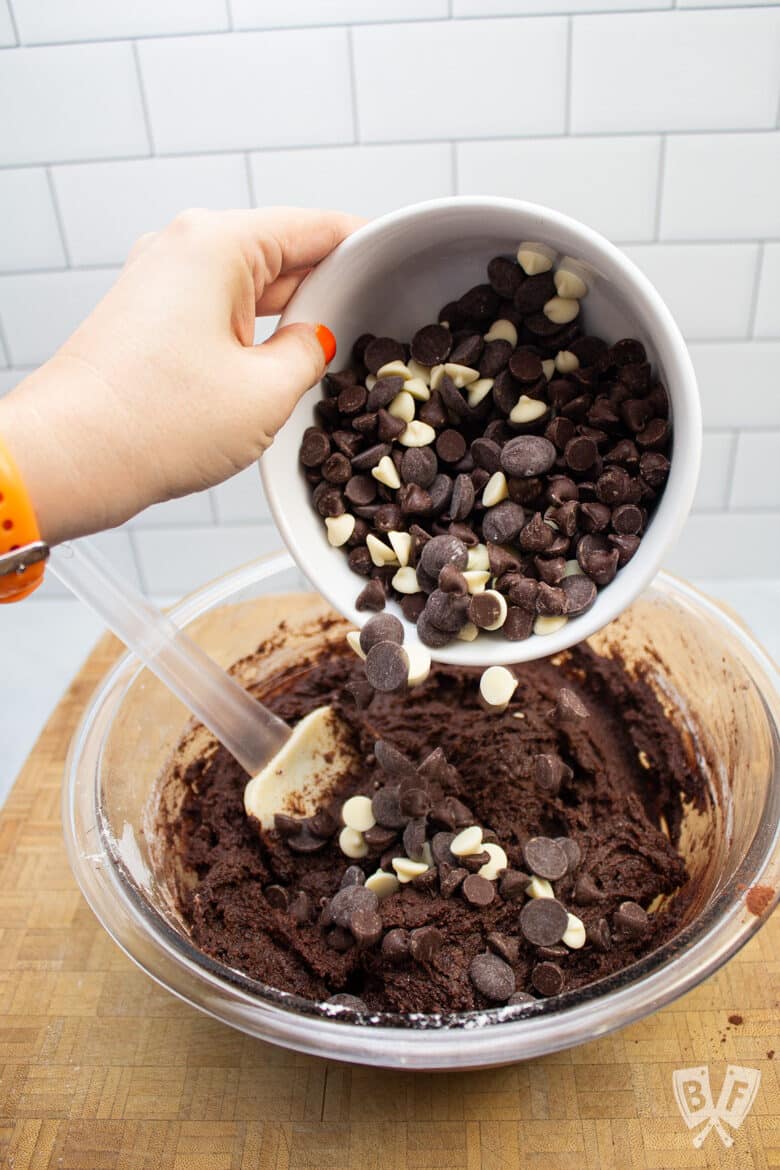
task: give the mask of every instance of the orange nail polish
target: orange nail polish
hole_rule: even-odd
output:
[[[329,364],[335,356],[337,347],[335,337],[331,330],[321,323],[316,326],[315,333],[325,356],[326,364]]]

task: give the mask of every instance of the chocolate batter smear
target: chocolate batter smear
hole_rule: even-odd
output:
[[[349,879],[360,882],[404,848],[382,849],[381,832],[368,856],[352,864],[339,849],[337,831],[313,852],[297,852],[286,832],[260,833],[243,811],[244,772],[222,747],[189,765],[182,776],[186,793],[178,820],[169,830],[172,845],[194,882],[179,906],[195,945],[212,957],[270,985],[316,1001],[354,995],[372,1010],[432,1013],[490,1008],[514,974],[513,1002],[580,988],[619,970],[667,941],[680,926],[687,900],[685,863],[677,849],[684,801],[703,806],[707,787],[646,680],[631,677],[621,664],[582,645],[555,658],[513,667],[519,685],[504,713],[487,713],[479,704],[477,671],[437,665],[425,683],[403,694],[376,694],[361,710],[349,688],[359,689],[363,666],[352,654],[335,649],[277,679],[260,695],[277,714],[292,724],[319,705],[330,704],[350,729],[362,766],[342,778],[321,818],[337,829],[340,804],[351,795],[373,796],[389,779],[373,752],[377,738],[405,753],[417,765],[438,747],[447,759],[429,780],[431,802],[456,798],[506,851],[509,867],[486,905],[479,881],[449,888],[456,880],[446,866],[408,883],[378,904],[384,941],[360,944],[327,916],[349,864],[358,866]],[[533,945],[520,926],[529,866],[524,846],[536,837],[569,840],[570,869],[553,884],[556,899],[583,922],[588,941],[578,948]],[[588,718],[561,718],[561,688],[568,689],[567,708],[587,707]]]

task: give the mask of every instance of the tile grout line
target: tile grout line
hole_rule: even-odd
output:
[[[232,6],[232,0],[225,0],[227,20],[227,25],[228,31],[232,32],[236,29],[234,16]]]
[[[437,145],[455,140],[460,144],[502,144],[514,145],[544,141],[585,141],[590,139],[607,140],[619,138],[646,139],[660,137],[708,137],[756,135],[777,135],[777,127],[752,127],[738,129],[633,130],[623,129],[606,131],[590,130],[552,133],[548,131],[535,133],[471,136],[455,139],[439,138],[427,136],[423,138],[387,138],[361,139],[359,144],[380,146]],[[178,159],[241,154],[245,150],[255,153],[284,153],[294,151],[321,149],[336,149],[355,144],[341,140],[325,142],[299,142],[287,144],[256,144],[226,147],[202,146],[195,149],[154,152],[154,159]],[[78,166],[149,160],[150,155],[121,154],[75,158],[36,159],[13,162],[0,162],[0,170],[23,170],[48,166]]]
[[[737,430],[734,436],[730,453],[729,454],[726,481],[728,485],[728,492],[726,502],[726,512],[730,514],[738,515],[741,510],[733,509],[733,502],[735,487],[734,477],[736,466],[738,449],[740,441],[741,431]]]
[[[661,238],[662,211],[663,207],[666,169],[667,145],[667,136],[663,133],[660,139],[658,169],[658,175],[656,191],[656,201],[654,225],[654,242],[660,242]]]
[[[146,136],[149,147],[149,153],[151,157],[155,157],[155,150],[150,113],[145,89],[138,45],[137,41],[132,41],[132,50],[138,85]]]
[[[352,25],[347,28],[347,44],[351,105],[353,129],[353,140],[355,144],[360,143],[360,130],[358,104],[354,39]]]
[[[450,142],[450,179],[452,187],[452,194],[455,195],[459,194],[458,186],[459,184],[459,173],[457,151],[457,144],[454,140]]]
[[[243,154],[250,205],[251,209],[258,206],[251,163],[250,152],[246,151]]]
[[[218,510],[216,497],[214,489],[209,489],[208,494],[208,498],[209,506],[212,518],[212,523],[216,526],[220,525],[219,511]]]
[[[73,267],[73,261],[66,234],[64,220],[55,185],[51,167],[45,167],[45,173],[48,187],[65,259],[65,268],[60,271],[71,270]]]
[[[19,27],[13,7],[12,0],[7,0],[7,7],[11,24],[12,30],[16,38],[16,46],[5,46],[9,48],[21,47],[22,43],[20,34]]]
[[[565,68],[566,86],[564,112],[564,135],[568,137],[571,133],[573,94],[573,52],[574,24],[572,16],[567,17],[567,29],[565,59]]]
[[[751,340],[755,340],[755,330],[765,258],[766,244],[762,241],[759,246],[755,268],[754,279],[747,325],[748,332],[747,337]]]

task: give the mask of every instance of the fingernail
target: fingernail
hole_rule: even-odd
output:
[[[335,356],[336,352],[336,340],[332,331],[321,323],[316,326],[315,334],[324,353],[326,364],[329,364]]]

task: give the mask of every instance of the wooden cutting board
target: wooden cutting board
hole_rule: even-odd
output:
[[[135,967],[102,930],[81,897],[66,862],[60,823],[61,778],[68,742],[94,686],[118,655],[118,643],[102,639],[53,714],[0,815],[0,1165],[17,1170],[365,1170],[666,1170],[673,1167],[780,1167],[780,1093],[776,1071],[780,1056],[780,917],[776,917],[721,972],[672,1006],[616,1035],[549,1057],[489,1071],[452,1074],[384,1072],[301,1056],[246,1037],[180,1003]],[[729,1063],[761,1070],[761,1084],[751,1112],[728,1151],[714,1130],[698,1151],[677,1109],[671,1080],[674,1069],[708,1064],[715,1096]]]

